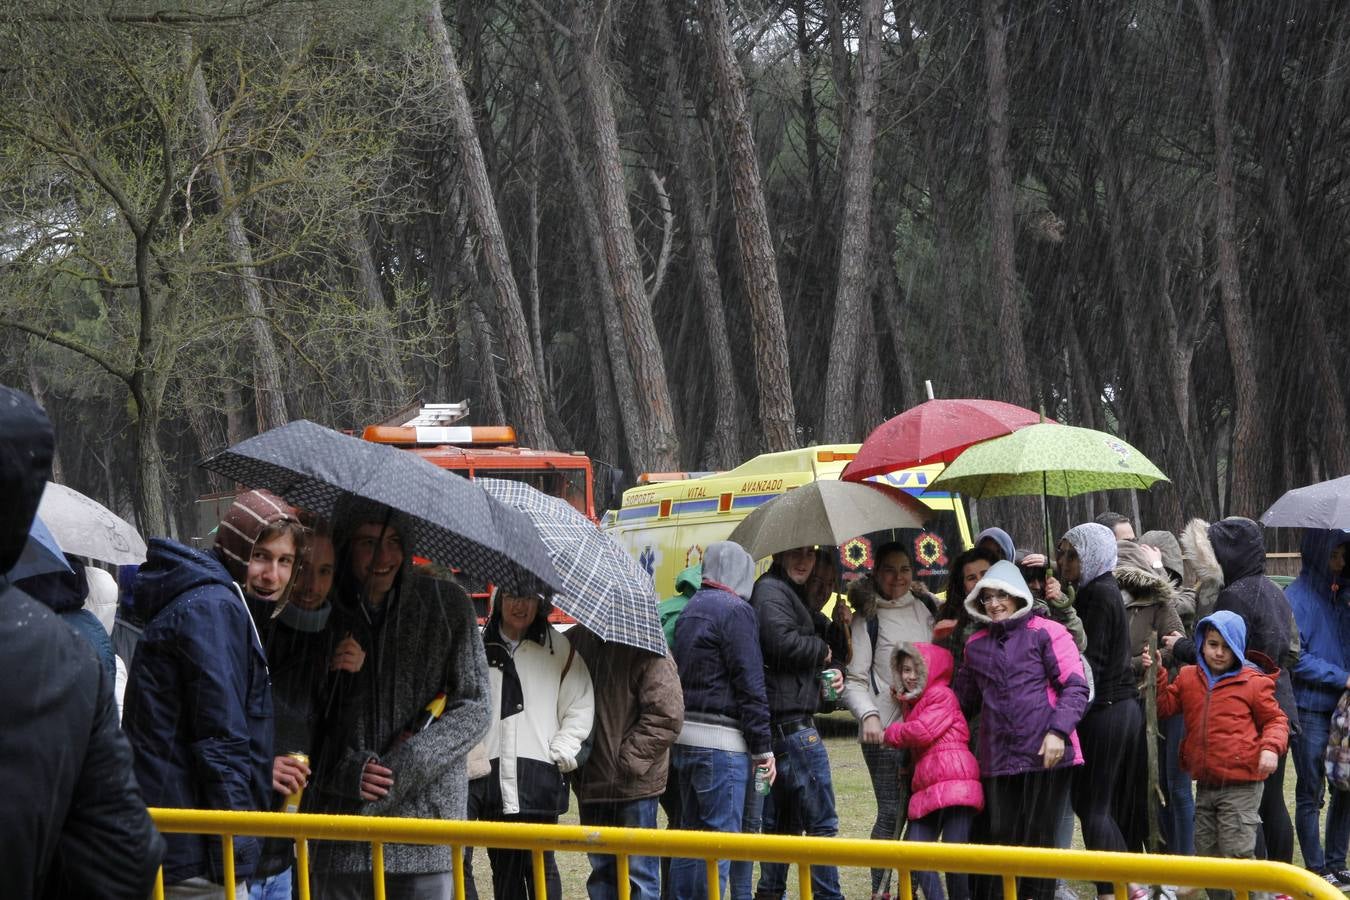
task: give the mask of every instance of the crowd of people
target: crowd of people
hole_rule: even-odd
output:
[[[26,896],[145,897],[161,862],[167,897],[291,898],[297,889],[292,841],[235,836],[232,886],[218,837],[155,832],[145,806],[555,823],[575,794],[582,824],[656,828],[661,807],[671,828],[834,837],[840,828],[829,755],[815,723],[823,704],[839,704],[853,715],[876,806],[872,838],[1068,848],[1077,822],[1087,849],[1292,859],[1295,827],[1306,867],[1349,889],[1350,799],[1329,784],[1322,762],[1337,705],[1350,686],[1350,611],[1341,596],[1350,532],[1307,532],[1300,577],[1283,592],[1264,576],[1264,537],[1258,524],[1242,517],[1135,536],[1130,521],[1114,515],[1067,530],[1049,560],[991,527],[951,563],[942,600],[923,587],[904,543],[878,546],[870,574],[842,589],[833,548],[798,547],[775,554],[765,573],[739,544],[714,542],[660,609],[670,649],[663,655],[603,640],[580,626],[560,631],[535,584],[499,584],[481,630],[471,600],[455,582],[420,572],[403,540],[411,526],[398,511],[352,499],[323,521],[260,489],[236,497],[206,550],[155,537],[108,634],[98,617],[81,616],[96,568],[0,583],[0,652],[15,668],[0,688],[0,746],[14,774],[0,851]],[[17,560],[51,465],[52,427],[30,397],[6,389],[0,396],[0,481],[7,510],[0,528],[0,572]],[[382,849],[387,897],[451,898],[450,846],[391,844]],[[365,842],[312,841],[311,867],[315,897],[371,897],[374,856]],[[704,898],[708,888],[702,860],[631,857],[627,867],[631,897]],[[723,896],[779,900],[787,890],[787,864],[720,860]],[[488,849],[493,897],[536,897],[529,852]],[[1001,895],[996,878],[919,872],[914,882],[927,900]],[[1151,791],[1143,694],[1156,690],[1161,846],[1148,847]],[[620,865],[594,853],[586,889],[594,900],[617,897]],[[811,867],[814,896],[843,897],[834,866]],[[1030,877],[1019,882],[1018,897],[1050,900],[1064,886]],[[1297,781],[1294,824],[1284,803],[1285,759],[1292,750]],[[547,853],[542,896],[561,897],[557,866]],[[871,871],[872,897],[889,892],[890,871]],[[466,893],[476,897],[471,851],[466,851]],[[126,669],[120,724],[115,688]]]

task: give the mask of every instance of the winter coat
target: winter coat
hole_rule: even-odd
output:
[[[1165,668],[1157,669],[1159,718],[1182,713],[1186,732],[1180,749],[1181,766],[1202,784],[1217,785],[1265,780],[1258,770],[1259,753],[1265,749],[1282,756],[1288,746],[1289,722],[1275,700],[1275,683],[1279,673],[1265,656],[1253,651],[1251,660],[1245,656],[1246,628],[1241,616],[1222,610],[1201,621],[1196,634],[1202,643],[1209,628],[1217,629],[1237,658],[1238,667],[1217,675],[1210,671],[1202,656],[1197,664],[1185,666],[1169,685]]]
[[[341,591],[328,626],[336,637],[350,633],[367,654],[360,673],[335,673],[322,751],[314,775],[318,811],[426,819],[464,819],[467,811],[466,755],[485,732],[489,719],[490,691],[486,659],[471,600],[456,584],[413,574],[405,568],[386,601],[379,622],[371,620],[360,600]],[[385,871],[395,874],[449,872],[453,861],[448,846],[389,844],[384,847]],[[319,842],[313,853],[313,866],[319,872],[370,873],[370,848],[353,842]],[[365,764],[373,760],[394,771],[394,783],[387,796],[375,801],[360,800],[360,779]],[[442,690],[448,695],[441,718],[405,740],[397,741],[406,725]]]
[[[892,677],[891,661],[897,647],[902,643],[926,642],[931,640],[934,620],[932,607],[912,591],[894,600],[881,597],[871,577],[856,581],[849,589],[849,602],[855,612],[852,623],[853,653],[847,668],[843,700],[860,724],[868,715],[879,715],[882,728],[898,720],[899,708],[891,693]]]
[[[658,613],[668,646],[673,648],[674,644],[676,622],[690,599],[701,588],[702,564],[696,564],[683,570],[677,575],[675,585],[677,593],[658,604]]]
[[[1302,569],[1297,579],[1285,588],[1285,595],[1293,611],[1302,648],[1293,671],[1293,687],[1298,707],[1316,712],[1328,712],[1335,707],[1350,678],[1350,592],[1344,587],[1334,590],[1329,565],[1330,552],[1337,546],[1350,541],[1350,532],[1338,530],[1305,529],[1301,545]]]
[[[21,580],[16,586],[51,609],[74,631],[89,642],[110,680],[116,677],[115,658],[109,634],[95,613],[85,608],[85,600],[90,592],[85,567],[78,559],[66,555],[72,571],[42,574]]]
[[[813,716],[820,706],[819,672],[825,667],[829,647],[802,595],[801,589],[793,584],[778,566],[774,566],[756,581],[751,598],[759,623],[759,641],[763,656],[765,677],[771,721],[781,721]]]
[[[567,637],[552,627],[541,613],[513,649],[500,633],[498,617],[493,617],[483,635],[488,652],[492,702],[489,725],[481,743],[491,764],[485,795],[490,814],[556,817],[567,809],[567,778],[554,761],[555,755],[577,759],[583,744],[592,734],[595,712],[595,698],[591,677],[584,659],[573,649]],[[508,672],[514,668],[514,684]]]
[[[1210,525],[1200,540],[1207,540],[1222,570],[1224,586],[1215,601],[1215,610],[1237,612],[1247,624],[1247,647],[1266,656],[1279,668],[1279,679],[1276,684],[1276,698],[1288,718],[1291,731],[1297,733],[1299,728],[1290,670],[1297,665],[1292,643],[1296,631],[1292,609],[1283,592],[1264,575],[1265,546],[1261,526],[1253,520],[1239,517],[1230,517]]]
[[[1016,551],[1014,542],[1009,534],[1005,530],[998,527],[989,527],[978,533],[973,542],[973,546],[979,547],[982,541],[987,538],[992,540],[999,546],[1002,559],[1015,562]]]
[[[566,634],[591,673],[594,688],[595,720],[590,755],[573,778],[573,787],[580,803],[621,802],[658,796],[665,791],[671,746],[681,729],[684,716],[684,703],[678,672],[669,652],[661,657],[644,650],[617,643],[600,641],[594,634],[577,625]]]
[[[1097,523],[1086,523],[1069,530],[1064,537],[1077,551],[1082,565],[1073,604],[1083,624],[1088,644],[1084,653],[1092,671],[1094,691],[1091,710],[1102,709],[1114,703],[1138,697],[1131,661],[1132,650],[1127,616],[1121,591],[1112,572],[1118,560],[1117,540],[1111,530]]]
[[[979,812],[984,806],[979,766],[969,748],[969,729],[951,685],[953,659],[948,651],[927,642],[904,643],[897,646],[892,657],[893,670],[898,673],[902,660],[908,658],[918,665],[920,672],[919,686],[911,693],[901,693],[903,721],[892,724],[885,730],[885,740],[892,747],[912,750],[913,771],[908,812],[910,820],[922,818],[940,809],[957,806],[970,807]]]
[[[1165,666],[1172,668],[1171,653],[1164,647],[1162,640],[1166,635],[1178,632],[1184,633],[1184,627],[1174,605],[1174,590],[1163,569],[1151,567],[1134,541],[1120,541],[1119,562],[1113,573],[1121,590],[1127,614],[1132,668],[1137,686],[1142,687],[1144,678],[1148,676],[1142,664],[1142,649],[1152,635],[1156,635]]]
[[[294,752],[305,752],[314,766],[322,754],[317,741],[321,733],[319,721],[327,695],[328,664],[337,638],[326,626],[315,632],[299,631],[279,619],[269,621],[263,635],[264,648],[269,662],[272,685],[274,720],[273,756],[279,756]],[[262,856],[255,878],[263,878],[278,874],[294,864],[294,841],[286,838],[270,838],[263,841]],[[302,809],[307,813],[316,807],[317,791],[307,791],[302,800]],[[272,791],[270,810],[281,810],[287,798]]]
[[[1058,767],[1078,766],[1083,761],[1075,728],[1088,707],[1089,691],[1079,654],[1067,630],[1049,619],[1032,615],[1030,594],[1016,566],[1002,561],[990,569],[966,598],[966,611],[981,627],[966,643],[963,665],[952,686],[967,716],[981,713],[977,755],[983,777],[1023,774],[1043,769],[1040,748],[1045,735],[1052,730],[1066,739],[1066,751]],[[983,586],[1001,589],[1019,598],[1022,604],[1008,619],[995,623],[986,616],[978,599]]]
[[[677,623],[674,651],[683,697],[685,723],[695,722],[736,728],[752,755],[771,753],[768,704],[765,686],[765,669],[759,643],[759,625],[755,611],[745,599],[726,591],[705,586],[692,597]]]
[[[217,557],[164,538],[153,538],[137,577],[134,598],[137,615],[147,623],[130,670],[122,725],[135,752],[135,774],[149,806],[217,810],[264,811],[270,809],[273,748],[272,696],[265,655],[242,592]],[[198,876],[221,882],[224,876],[221,843],[215,836],[178,834],[166,836],[165,882],[171,884]],[[258,838],[235,837],[235,878],[252,877],[260,855]]]

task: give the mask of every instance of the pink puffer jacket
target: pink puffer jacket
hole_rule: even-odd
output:
[[[899,671],[906,656],[920,665],[920,681],[914,692],[900,693],[898,698],[904,710],[904,720],[891,725],[885,730],[885,740],[890,746],[912,750],[913,767],[912,788],[908,809],[909,819],[922,818],[942,808],[960,806],[982,809],[984,800],[978,764],[969,747],[969,728],[950,684],[953,672],[953,657],[949,651],[929,643],[902,643],[895,650],[893,665],[895,691],[903,691]]]

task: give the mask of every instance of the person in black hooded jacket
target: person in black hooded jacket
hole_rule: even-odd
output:
[[[0,778],[6,787],[0,810],[0,864],[7,896],[43,898],[89,897],[141,899],[149,895],[163,852],[163,841],[151,822],[132,772],[130,749],[119,728],[111,681],[86,642],[37,601],[11,585],[5,575],[19,558],[49,474],[54,442],[50,421],[28,395],[0,386],[0,659],[5,660],[5,678],[0,681]]]

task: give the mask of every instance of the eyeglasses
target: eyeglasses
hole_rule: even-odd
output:
[[[997,602],[1001,604],[1010,600],[1012,595],[1004,591],[996,589],[991,589],[991,593],[982,596],[978,599],[982,606],[987,608],[992,603]]]

